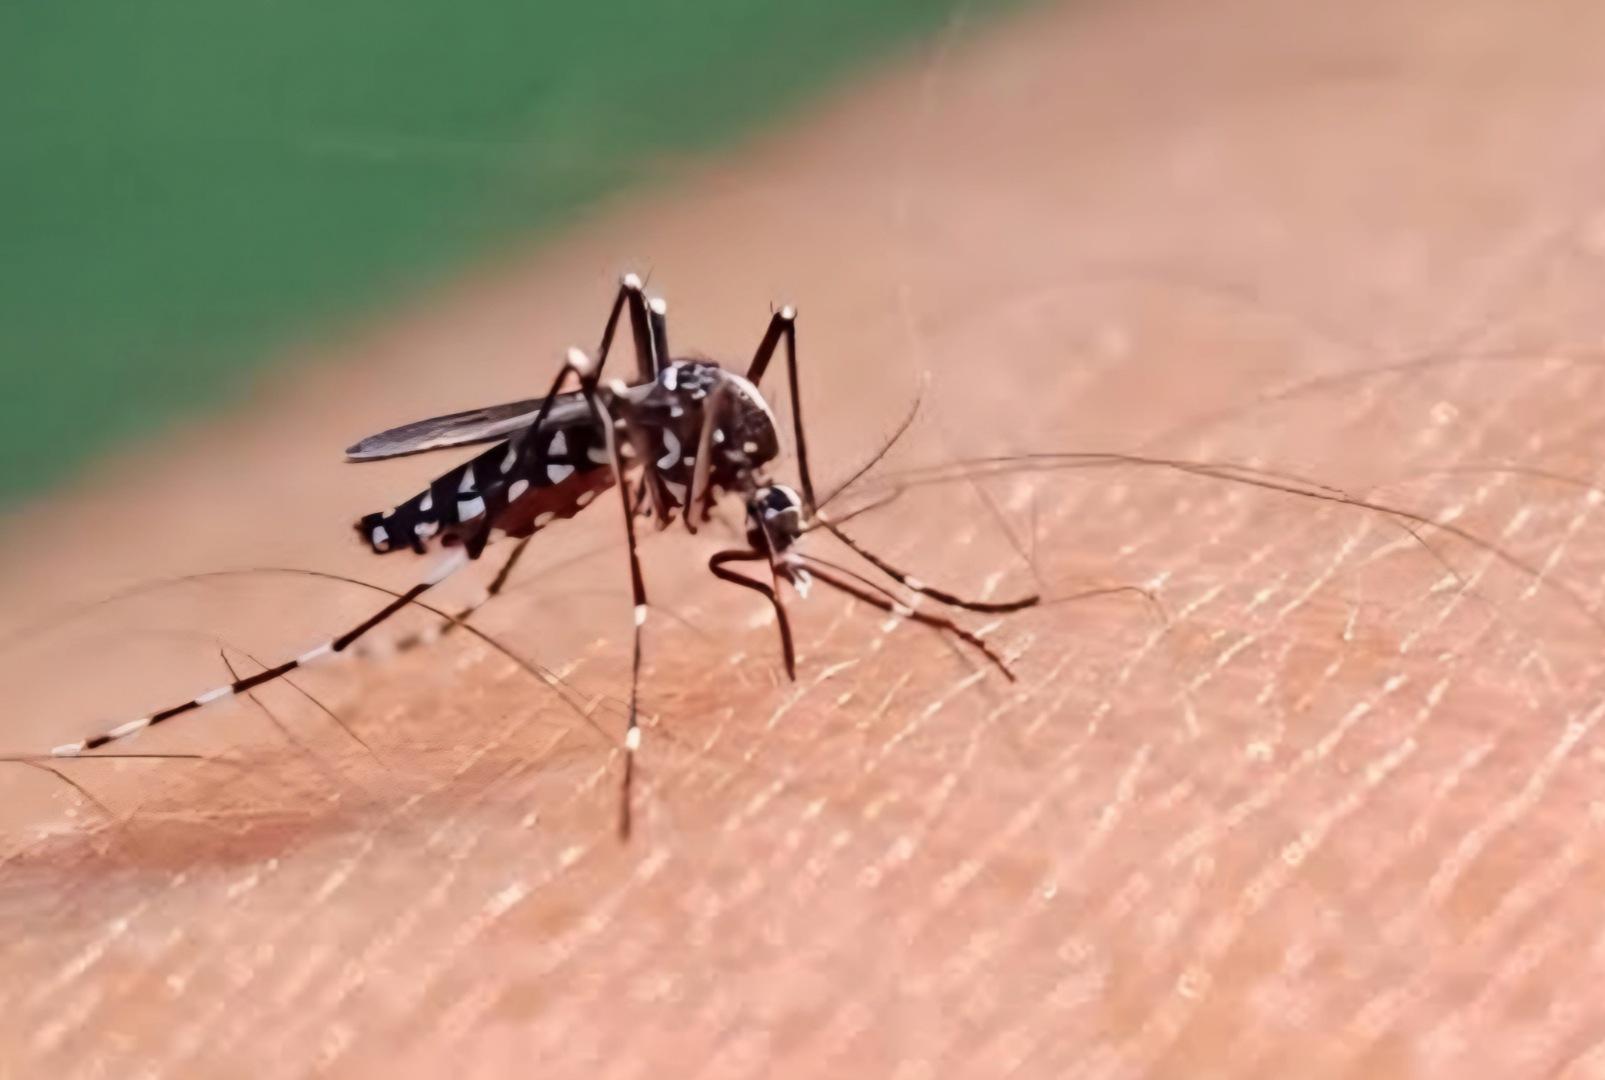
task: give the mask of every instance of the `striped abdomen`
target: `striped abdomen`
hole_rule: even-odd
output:
[[[462,542],[476,558],[493,529],[515,536],[527,536],[553,519],[571,517],[614,481],[602,435],[588,416],[559,427],[523,433],[438,476],[427,489],[388,512],[366,514],[355,527],[377,554],[407,548],[423,553],[432,540],[448,546]]]

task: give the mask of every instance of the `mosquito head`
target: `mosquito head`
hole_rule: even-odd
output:
[[[747,531],[749,544],[756,550],[769,552],[775,556],[782,556],[793,546],[802,533],[804,524],[802,500],[797,492],[789,486],[777,484],[767,484],[754,489],[747,502]]]
[[[785,485],[765,483],[753,489],[747,499],[747,542],[753,550],[767,555],[771,566],[779,577],[789,582],[801,597],[807,597],[813,577],[794,548],[803,533],[805,523],[803,501],[795,489]]]

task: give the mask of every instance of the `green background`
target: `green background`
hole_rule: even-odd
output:
[[[832,78],[948,19],[961,0],[635,0],[559,4],[492,0],[444,5],[383,0],[10,0],[0,13],[0,469],[0,503],[41,490],[118,440],[235,392],[281,339],[373,303],[392,301],[506,237],[546,229],[588,201],[648,176],[652,159],[704,149],[782,111]]]

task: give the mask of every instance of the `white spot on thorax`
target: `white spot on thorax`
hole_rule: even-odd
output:
[[[509,501],[517,501],[529,489],[530,485],[529,480],[521,478],[515,481],[509,486],[508,493]]]
[[[680,456],[682,447],[680,441],[674,432],[666,428],[663,432],[663,438],[666,449],[664,456],[657,461],[658,467],[662,469],[672,468]]]

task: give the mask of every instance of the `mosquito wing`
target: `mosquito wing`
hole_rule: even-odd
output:
[[[537,398],[484,407],[422,420],[396,427],[365,438],[345,450],[349,461],[370,461],[501,439],[528,427],[534,420],[546,399]],[[571,425],[588,411],[588,406],[579,392],[567,392],[553,399],[547,422],[559,427]]]

